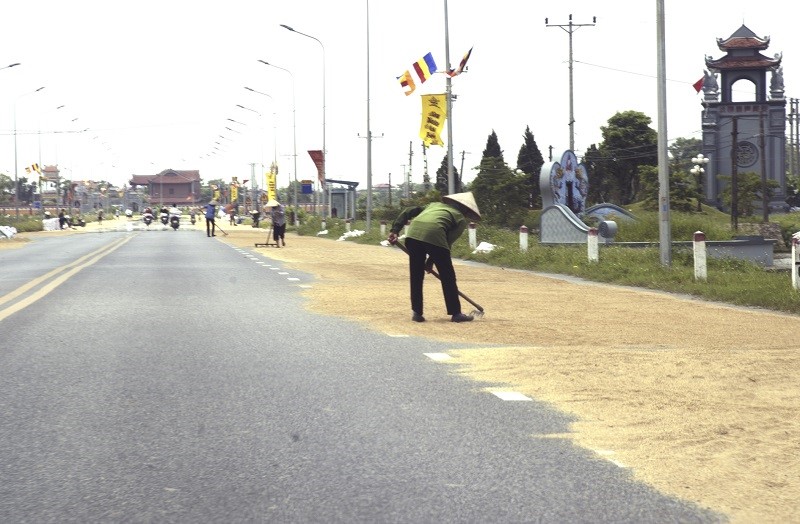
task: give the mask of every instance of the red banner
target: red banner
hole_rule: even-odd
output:
[[[325,171],[324,166],[325,160],[323,151],[319,150],[309,150],[308,152],[312,160],[315,164],[317,168],[318,174],[318,179],[320,184],[324,185]]]

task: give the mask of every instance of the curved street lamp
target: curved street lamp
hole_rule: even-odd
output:
[[[323,152],[322,173],[323,184],[322,191],[323,197],[322,216],[323,220],[326,216],[325,211],[325,203],[324,201],[326,192],[324,187],[327,185],[326,178],[327,151],[326,148],[326,93],[325,56],[325,48],[322,42],[316,37],[300,32],[289,26],[284,24],[279,24],[284,28],[290,31],[314,40],[321,45],[322,53],[322,92],[323,96],[322,117],[323,115],[322,126]]]
[[[17,113],[16,108],[18,100],[25,96],[37,93],[43,90],[45,86],[42,87],[21,95],[16,98],[13,107],[14,138],[14,177],[15,181],[14,192],[14,199],[16,219],[19,219],[18,190],[19,192],[18,181],[18,168],[17,145],[17,122],[16,117]],[[6,67],[12,67],[19,64],[13,64]]]
[[[295,182],[294,187],[295,227],[299,226],[299,212],[297,186],[297,162],[296,139],[296,119],[295,86],[293,74],[290,70],[284,68],[259,59],[258,61],[266,65],[285,71],[290,75],[292,82],[292,97],[293,129],[293,146],[294,168],[294,176]]]

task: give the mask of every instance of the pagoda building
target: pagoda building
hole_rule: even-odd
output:
[[[752,172],[778,183],[778,188],[774,189],[768,206],[773,209],[786,208],[786,158],[785,151],[786,103],[780,52],[771,58],[761,53],[769,47],[770,37],[759,37],[743,24],[739,29],[726,39],[717,38],[717,45],[725,54],[719,58],[705,57],[706,69],[702,84],[703,95],[702,128],[702,153],[711,160],[705,172],[704,191],[705,202],[721,209],[729,207],[723,203],[722,193],[735,175]],[[731,180],[720,180],[718,176],[731,176]],[[767,84],[767,72],[771,81]]]

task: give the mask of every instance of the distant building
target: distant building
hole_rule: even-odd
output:
[[[138,186],[147,186],[151,204],[175,204],[179,206],[195,205],[200,203],[201,193],[199,170],[179,170],[167,169],[155,175],[133,175],[129,183],[134,190]]]

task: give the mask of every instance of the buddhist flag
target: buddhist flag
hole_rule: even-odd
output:
[[[464,70],[468,60],[470,57],[472,51],[471,47],[470,50],[465,54],[460,63],[457,69],[454,70],[452,69],[447,72],[448,76],[453,77],[461,74]]]
[[[437,68],[431,53],[429,52],[422,58],[412,65],[422,84],[436,72]]]
[[[435,145],[442,146],[441,133],[447,116],[446,99],[446,94],[434,94],[430,95],[424,95],[421,97],[422,103],[422,120],[420,132],[420,137],[426,146]]]
[[[397,78],[400,82],[403,89],[409,89],[406,91],[404,91],[405,95],[407,96],[413,93],[415,89],[415,84],[413,80],[409,71],[407,69],[404,74]]]
[[[702,90],[704,82],[705,77],[701,77],[698,81],[693,84],[693,86],[697,93],[698,93]]]

